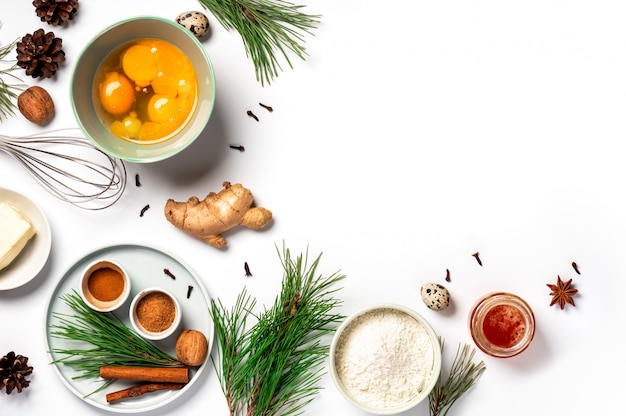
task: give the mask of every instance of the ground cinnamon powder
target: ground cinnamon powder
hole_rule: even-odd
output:
[[[118,271],[109,267],[103,267],[92,272],[88,280],[88,290],[98,300],[106,302],[115,300],[122,294],[124,287],[124,280],[122,274]]]
[[[171,297],[164,293],[160,292],[151,292],[139,300],[136,310],[137,316],[140,323],[147,331],[154,332],[161,332],[169,328],[172,324],[176,315],[175,305]]]

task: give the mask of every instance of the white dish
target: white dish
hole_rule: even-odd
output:
[[[99,249],[84,256],[71,266],[61,278],[54,291],[46,308],[45,323],[45,339],[46,349],[51,363],[65,356],[54,352],[59,349],[76,348],[76,344],[64,339],[60,339],[52,336],[50,327],[58,322],[55,314],[74,314],[73,310],[59,297],[78,289],[82,273],[88,264],[99,258],[108,258],[122,265],[128,273],[132,283],[131,293],[127,301],[118,309],[112,313],[130,328],[129,309],[131,299],[144,288],[157,286],[167,290],[178,298],[184,316],[178,330],[195,329],[205,333],[211,351],[214,334],[214,327],[209,312],[210,298],[203,284],[196,274],[179,258],[156,247],[133,243],[124,243]],[[52,363],[61,380],[71,392],[81,399],[93,406],[113,412],[124,413],[139,413],[163,407],[185,394],[204,372],[209,361],[208,355],[204,363],[190,372],[190,381],[182,389],[156,392],[110,404],[106,402],[106,394],[115,391],[123,389],[137,383],[118,381],[102,391],[88,395],[101,385],[101,379],[73,379],[78,373],[71,368],[60,363]],[[175,357],[175,343],[178,333],[164,340],[152,342],[163,351]],[[165,273],[163,269],[168,269],[175,278]],[[187,296],[190,285],[192,287],[189,297]],[[91,345],[85,343],[86,348]]]
[[[31,239],[21,252],[8,267],[0,271],[0,291],[14,289],[27,283],[37,276],[47,262],[51,247],[51,233],[49,223],[42,209],[35,202],[18,192],[3,188],[0,188],[0,202],[5,202],[17,208],[29,219],[36,230],[36,234]]]
[[[346,318],[336,331],[331,344],[329,356],[331,378],[342,395],[356,407],[371,414],[380,415],[394,415],[405,412],[427,399],[437,381],[441,370],[442,360],[441,348],[438,337],[429,323],[417,312],[405,306],[397,304],[376,304],[362,309]],[[384,379],[386,370],[382,371],[385,367],[391,368],[397,366],[399,362],[405,362],[404,368],[413,368],[404,356],[397,357],[399,348],[407,348],[403,344],[387,338],[382,338],[382,325],[391,324],[390,328],[401,331],[399,319],[411,322],[415,327],[400,333],[404,335],[409,332],[415,333],[417,327],[419,333],[429,341],[423,346],[410,344],[410,351],[414,353],[425,354],[418,358],[420,369],[429,375],[418,381],[415,374],[394,378],[394,384],[415,385],[417,391],[411,392],[413,397],[391,397],[383,392],[379,392],[379,387],[391,385]],[[367,371],[377,375],[377,379],[367,382],[361,379],[350,387],[342,382],[338,367],[341,365],[370,362],[370,359],[382,364],[378,370],[369,367]],[[359,353],[348,352],[343,364],[336,359],[342,339],[354,337],[359,327],[364,328],[369,337],[375,333],[375,338],[357,345],[368,345]],[[373,316],[377,314],[384,314],[379,322],[361,321],[366,315]],[[390,350],[391,355],[386,357],[376,349],[384,345]],[[379,401],[383,399],[391,403],[375,407],[371,399],[375,397]],[[361,399],[355,397],[355,392],[360,395]],[[363,354],[368,355],[364,361]],[[356,336],[363,338],[361,333]]]

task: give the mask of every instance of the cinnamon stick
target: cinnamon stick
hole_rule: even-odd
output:
[[[107,379],[120,379],[164,383],[168,382],[173,383],[187,383],[189,380],[189,369],[186,367],[146,367],[124,366],[104,366],[100,368],[100,377]]]
[[[132,398],[156,391],[165,390],[172,390],[181,389],[184,384],[180,383],[151,383],[149,384],[145,384],[133,386],[125,389],[109,393],[106,396],[107,403],[111,403],[117,401],[125,399]]]

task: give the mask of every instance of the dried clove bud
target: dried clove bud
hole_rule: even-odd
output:
[[[273,112],[273,108],[270,106],[266,105],[262,103],[259,103],[260,106],[264,108],[269,112]]]
[[[254,119],[255,119],[258,123],[259,119],[251,110],[248,110],[247,113],[248,116]]]
[[[244,146],[240,145],[230,145],[229,147],[232,149],[239,150],[240,152],[244,152],[245,150]]]
[[[477,259],[476,260],[481,267],[483,265],[481,260],[479,256],[479,252],[475,252],[475,253],[471,255],[473,256]]]
[[[251,271],[250,270],[249,266],[247,262],[244,263],[245,276],[247,277],[251,277],[252,275]]]
[[[146,205],[141,209],[140,213],[140,217],[143,217],[145,213],[149,208],[150,210],[150,205],[148,205],[150,204]]]
[[[172,280],[175,280],[176,278],[174,274],[167,268],[164,268],[164,274],[165,274],[172,278]]]

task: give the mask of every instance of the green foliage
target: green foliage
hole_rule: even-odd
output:
[[[467,344],[463,346],[459,345],[447,379],[444,383],[440,374],[435,386],[429,395],[429,407],[431,416],[446,416],[454,403],[475,384],[481,374],[485,371],[486,367],[483,361],[476,363],[472,361],[476,351]],[[444,347],[444,343],[440,338],[440,344],[443,352]]]
[[[9,117],[15,114],[17,107],[15,100],[23,89],[23,85],[20,79],[11,72],[17,68],[16,61],[13,61],[11,65],[7,68],[0,69],[0,122],[5,118]],[[0,48],[0,63],[9,61],[4,58],[13,50],[17,42],[15,41]],[[8,78],[13,79],[14,84],[7,80]]]
[[[228,30],[235,29],[240,35],[245,46],[246,54],[252,61],[254,65],[257,79],[261,84],[270,83],[278,74],[281,69],[279,59],[282,55],[289,67],[293,67],[288,55],[292,54],[304,60],[306,53],[303,43],[305,34],[311,34],[312,30],[319,24],[320,16],[307,14],[301,11],[302,7],[283,0],[198,0],[201,5],[212,13],[224,28]]]
[[[74,289],[73,292],[60,297],[74,310],[75,314],[71,315],[56,312],[52,314],[60,322],[50,326],[50,336],[76,342],[76,348],[54,349],[51,352],[62,357],[54,361],[71,367],[79,373],[74,379],[85,378],[98,378],[100,366],[166,366],[170,367],[183,366],[180,362],[141,337],[112,315],[98,312],[90,309]]]
[[[256,321],[252,326],[248,321],[257,302],[243,289],[232,309],[227,310],[219,300],[212,301],[211,313],[215,326],[217,352],[218,358],[211,357],[230,411],[230,415],[298,415],[319,391],[318,382],[323,374],[323,362],[328,357],[329,347],[323,341],[324,336],[333,332],[344,316],[334,313],[333,309],[342,302],[333,297],[338,288],[332,287],[346,276],[335,273],[327,277],[315,276],[321,254],[309,265],[308,255],[292,258],[288,249],[283,248],[281,259],[284,269],[281,293],[277,297],[272,307],[255,316]]]

